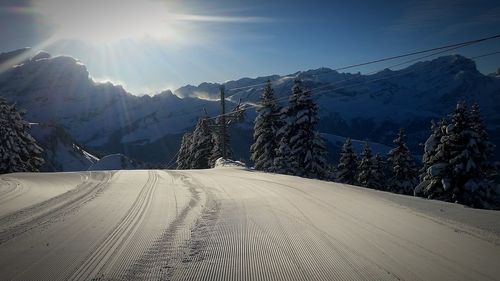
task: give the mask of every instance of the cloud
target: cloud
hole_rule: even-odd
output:
[[[174,20],[181,21],[198,22],[221,23],[259,23],[272,22],[273,20],[269,18],[252,16],[217,16],[207,15],[185,14],[172,14],[171,17]]]
[[[195,91],[188,97],[196,97],[200,99],[211,101],[214,101],[219,100],[218,95],[213,95],[207,92],[203,91]]]

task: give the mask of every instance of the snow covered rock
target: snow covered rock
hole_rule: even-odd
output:
[[[218,158],[215,163],[215,168],[228,167],[237,167],[246,168],[246,167],[245,163],[242,162],[229,159],[225,159],[221,157],[222,158]]]

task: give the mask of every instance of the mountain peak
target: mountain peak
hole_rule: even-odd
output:
[[[32,62],[33,61],[44,59],[49,59],[53,56],[47,52],[43,51],[39,51],[36,55],[31,58]]]
[[[476,65],[474,61],[461,55],[456,54],[454,55],[450,55],[439,57],[435,59],[428,61],[419,62],[413,65],[408,67],[408,69],[416,69],[425,68],[429,71],[436,71],[444,73],[449,73],[470,72],[478,72]]]

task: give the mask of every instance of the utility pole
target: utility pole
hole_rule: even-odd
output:
[[[225,90],[223,85],[221,85],[220,90],[221,108],[220,125],[219,123],[220,129],[220,135],[219,133],[221,148],[221,154],[224,159],[226,158],[226,129],[227,123],[226,125],[225,106],[225,94],[224,90]]]
[[[226,158],[228,153],[227,141],[227,134],[228,126],[236,122],[240,122],[244,119],[244,115],[245,107],[241,103],[241,99],[233,110],[227,113],[226,114],[225,93],[225,89],[223,85],[220,88],[220,92],[221,110],[220,115],[216,118],[216,122],[209,124],[209,128],[211,129],[213,133],[217,134],[218,139],[220,143],[220,153],[221,157]],[[214,119],[210,118],[206,117],[209,119]],[[207,114],[205,109],[206,116]]]

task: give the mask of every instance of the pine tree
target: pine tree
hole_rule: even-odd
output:
[[[306,158],[304,159],[305,167],[304,165],[305,173],[306,177],[310,178],[319,179],[330,179],[329,166],[326,158],[327,152],[326,145],[319,132],[315,132],[313,141],[311,145],[312,147],[306,154]]]
[[[209,161],[210,167],[214,167],[217,160],[218,159],[222,157],[222,146],[220,133],[221,135],[222,133],[220,129],[220,126],[216,126],[216,133],[212,135],[212,142],[213,146],[211,152],[210,159]],[[226,158],[230,159],[231,157],[232,159],[232,151],[230,145],[230,138],[228,130],[225,130],[225,139],[224,137],[226,144],[225,143],[226,151]],[[216,118],[216,124],[219,125],[221,121],[220,118]]]
[[[6,100],[0,97],[0,174],[18,172],[37,172],[44,162],[42,155],[43,150],[36,144],[36,142],[29,132],[30,128],[30,124],[23,119],[24,113],[18,111],[14,105],[9,105]]]
[[[327,173],[326,160],[325,156],[326,152],[325,146],[319,134],[315,131],[315,127],[318,121],[317,116],[317,107],[311,97],[310,91],[304,90],[300,80],[295,80],[292,90],[292,94],[289,99],[289,106],[281,112],[281,119],[283,126],[278,132],[280,139],[280,144],[277,150],[277,156],[275,160],[275,164],[278,172],[286,173],[299,176],[318,178],[325,178]]]
[[[423,180],[417,189],[420,195],[430,198],[459,203],[474,207],[487,208],[500,208],[498,200],[499,194],[492,181],[494,165],[488,160],[494,154],[494,145],[489,142],[487,133],[484,127],[478,106],[474,105],[469,113],[464,102],[460,102],[451,116],[449,123],[441,129],[441,139],[435,151],[429,150],[430,159],[428,167],[423,176]]]
[[[299,160],[292,155],[292,138],[295,137],[296,129],[297,104],[299,98],[302,94],[301,83],[299,80],[295,80],[294,85],[292,89],[292,93],[289,98],[287,107],[283,108],[280,112],[279,119],[280,124],[282,125],[277,134],[279,141],[280,139],[279,145],[276,151],[275,166],[276,172],[285,174],[298,175],[299,174]]]
[[[380,190],[386,190],[386,182],[385,171],[386,167],[384,159],[378,154],[376,154],[372,161],[371,180],[371,182],[367,185],[368,187]]]
[[[373,162],[371,149],[368,143],[366,142],[365,142],[363,151],[361,155],[361,159],[359,163],[358,169],[358,173],[357,182],[362,186],[371,188],[373,185],[373,179],[372,175],[373,169]]]
[[[447,145],[450,159],[450,171],[452,176],[449,182],[452,192],[452,196],[451,200],[460,203],[474,207],[490,208],[494,208],[498,202],[494,202],[497,195],[491,181],[491,166],[489,159],[493,154],[494,150],[494,146],[489,142],[487,133],[484,129],[481,118],[479,108],[476,104],[469,114],[464,103],[459,103],[455,112],[452,116],[451,124],[447,129],[447,135],[443,142]]]
[[[276,173],[285,174],[293,174],[293,170],[292,163],[289,162],[290,154],[291,154],[290,150],[289,141],[288,136],[289,138],[290,132],[289,134],[290,128],[289,121],[287,115],[281,111],[280,116],[280,120],[283,125],[277,132],[277,139],[280,139],[279,144],[275,152],[276,155],[274,161],[274,167],[272,168]]]
[[[209,125],[210,121],[206,118],[199,120],[193,133],[191,146],[189,150],[191,154],[190,163],[190,168],[195,169],[205,169],[210,168],[210,161],[212,145],[212,134]]]
[[[298,163],[298,169],[294,174],[310,178],[324,178],[326,174],[326,147],[319,133],[315,130],[318,120],[317,113],[318,109],[311,96],[311,92],[307,90],[303,90],[298,80],[294,87],[294,94],[296,98],[295,108],[291,108],[290,112],[296,112],[296,115],[291,117],[295,122],[292,129],[292,137],[290,138],[291,160]]]
[[[270,80],[268,80],[265,86],[261,99],[261,107],[257,108],[257,116],[255,120],[254,131],[254,143],[251,147],[251,160],[254,161],[256,170],[272,172],[274,171],[274,161],[276,157],[276,150],[278,147],[278,141],[276,137],[278,131],[281,126],[279,116],[280,109],[276,101]]]
[[[354,151],[352,146],[352,142],[349,137],[344,144],[342,148],[339,164],[337,166],[337,170],[336,181],[343,183],[352,185],[357,184],[357,176],[358,160],[357,156]]]
[[[177,169],[189,169],[191,165],[190,164],[190,160],[191,152],[190,150],[192,142],[192,138],[193,134],[191,133],[185,133],[183,136],[177,160]]]
[[[297,98],[298,92],[302,90],[296,86],[297,80],[292,90],[292,94],[289,98],[289,104],[285,107],[280,110],[279,115],[279,121],[278,121],[281,126],[278,130],[276,136],[279,141],[279,143],[275,152],[276,155],[274,161],[274,169],[276,173],[287,174],[294,175],[298,168],[298,162],[291,162],[291,153],[290,140],[293,135],[294,126],[295,122],[295,114],[292,110],[295,106]]]
[[[489,140],[489,136],[484,125],[479,106],[477,103],[474,103],[471,108],[470,113],[470,121],[469,121],[471,129],[477,134],[477,146],[478,150],[479,162],[481,166],[480,168],[489,174],[494,172],[494,166],[490,159],[494,154],[495,149],[495,145]]]
[[[442,191],[442,173],[445,169],[441,169],[448,165],[443,148],[442,139],[445,134],[447,125],[447,119],[443,119],[437,123],[431,120],[431,134],[424,144],[424,153],[422,159],[423,166],[421,170],[420,179],[420,183],[414,190],[414,195],[417,196],[431,197],[429,191],[438,189]]]
[[[417,170],[415,162],[405,142],[405,134],[404,129],[400,129],[396,138],[393,142],[396,147],[389,152],[388,160],[391,167],[392,176],[389,185],[390,191],[403,194],[414,194],[414,190],[418,183],[417,176]]]

